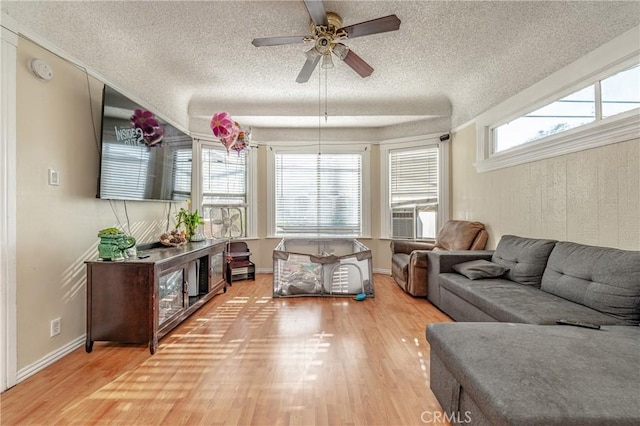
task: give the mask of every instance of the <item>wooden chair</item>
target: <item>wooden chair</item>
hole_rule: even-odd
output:
[[[251,254],[246,243],[244,242],[232,242],[227,246],[226,259],[226,280],[230,285],[234,281],[244,280],[248,279],[255,280],[255,265],[250,259]]]

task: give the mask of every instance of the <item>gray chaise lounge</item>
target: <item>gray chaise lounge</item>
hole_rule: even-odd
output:
[[[431,346],[431,388],[445,411],[455,419],[471,419],[472,424],[548,425],[555,424],[640,424],[640,269],[640,252],[582,245],[574,243],[506,236],[501,239],[495,252],[470,252],[428,253],[429,299],[452,318],[463,323],[430,325],[427,329],[427,339]],[[499,277],[471,280],[456,272],[453,267],[468,273],[460,264],[478,257],[510,269]],[[560,318],[604,325],[599,331],[555,324]]]
[[[427,333],[431,347],[430,362],[430,386],[445,412],[473,425],[564,425],[640,425],[640,326],[605,326],[600,330],[563,326],[543,326],[523,324],[481,323],[444,323],[432,325]]]

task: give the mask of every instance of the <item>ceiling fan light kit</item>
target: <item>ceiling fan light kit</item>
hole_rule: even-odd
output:
[[[334,12],[326,12],[322,0],[303,0],[311,19],[311,36],[293,36],[258,38],[253,40],[252,44],[257,47],[313,42],[314,46],[305,53],[307,59],[296,80],[299,84],[307,82],[317,66],[318,62],[322,57],[322,69],[328,69],[334,66],[331,54],[334,54],[363,78],[368,77],[375,70],[371,66],[341,42],[351,38],[398,30],[401,22],[395,14],[352,25],[342,28],[342,18]]]
[[[349,48],[345,45],[341,43],[336,43],[333,49],[333,52],[339,59],[344,61],[345,57],[346,57],[349,50]]]
[[[330,54],[326,54],[324,55],[323,56],[323,61],[321,67],[324,69],[329,69],[334,67],[334,65]]]

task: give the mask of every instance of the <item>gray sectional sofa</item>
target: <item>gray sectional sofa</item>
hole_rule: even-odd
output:
[[[458,322],[428,325],[426,334],[431,348],[431,388],[447,414],[462,423],[499,425],[640,424],[640,261],[640,252],[508,235],[502,237],[495,251],[467,252],[433,252],[428,254],[428,297],[431,302]],[[560,319],[599,324],[600,330],[555,324]]]

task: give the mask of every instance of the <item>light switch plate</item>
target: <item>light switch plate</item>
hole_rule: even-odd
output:
[[[59,175],[58,171],[50,168],[48,171],[48,181],[49,185],[56,186],[60,185],[59,184]]]

